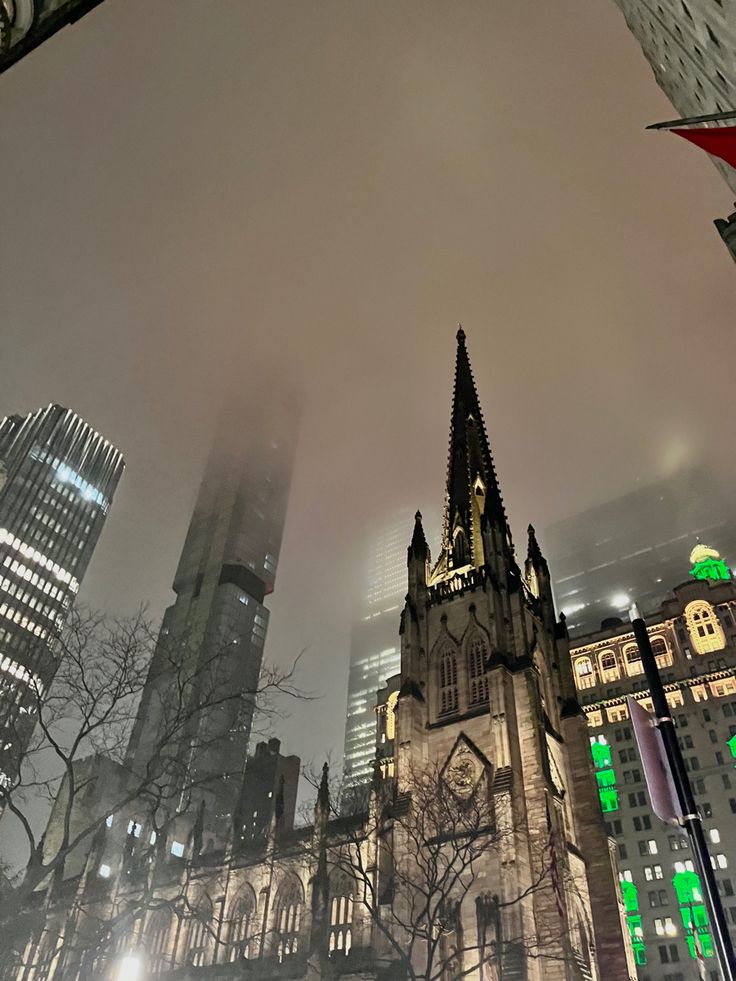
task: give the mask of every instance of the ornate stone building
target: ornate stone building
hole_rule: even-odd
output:
[[[408,550],[408,590],[400,624],[401,670],[379,695],[375,776],[364,809],[350,816],[336,815],[324,768],[312,827],[286,828],[278,798],[268,833],[258,842],[207,841],[207,815],[182,819],[171,837],[156,836],[147,815],[115,815],[96,838],[81,876],[62,885],[46,907],[20,967],[7,975],[17,979],[109,977],[124,981],[149,977],[341,977],[503,981],[627,981],[635,975],[611,847],[600,815],[586,719],[576,697],[564,621],[555,617],[548,569],[531,528],[525,566],[518,565],[469,362],[463,329],[458,333],[443,536],[438,560],[432,565],[419,513]]]
[[[688,840],[680,830],[658,820],[651,811],[626,699],[632,696],[651,712],[651,702],[631,624],[614,618],[604,622],[601,630],[577,639],[571,651],[574,676],[589,725],[592,752],[596,762],[600,804],[610,833],[617,843],[630,929],[641,981],[682,981],[695,976],[696,953],[695,930],[706,959],[706,978],[718,981],[711,934]],[[693,579],[681,584],[646,621],[672,713],[678,725],[679,740],[705,830],[724,905],[736,937],[736,844],[731,830],[736,807],[736,588],[728,569],[713,550],[699,544],[691,555]]]

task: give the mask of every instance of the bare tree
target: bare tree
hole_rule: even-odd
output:
[[[558,927],[545,937],[535,936],[527,910],[539,890],[575,892],[576,886],[558,864],[549,834],[526,846],[537,851],[537,875],[515,890],[505,884],[504,858],[517,849],[525,833],[523,822],[512,823],[509,793],[492,794],[485,775],[474,785],[450,777],[446,766],[432,764],[404,775],[399,787],[394,780],[376,779],[371,797],[331,792],[330,799],[365,806],[364,814],[338,816],[321,839],[333,891],[352,889],[351,900],[370,925],[373,939],[370,961],[373,968],[382,965],[413,981],[455,980],[477,971],[486,981],[499,981],[525,958],[564,960],[579,966],[580,958],[573,949],[566,920],[559,918]],[[333,899],[325,928],[328,948],[333,946],[334,911],[342,908]],[[466,930],[470,909],[474,930]]]
[[[31,689],[32,704],[18,719],[18,739],[8,739],[4,769],[7,775],[0,785],[0,811],[21,840],[25,855],[20,868],[0,876],[0,928],[4,949],[16,969],[29,937],[47,930],[50,909],[64,910],[63,925],[56,937],[48,935],[44,955],[52,961],[60,946],[68,952],[73,934],[77,964],[93,964],[123,933],[128,937],[149,911],[167,907],[183,918],[202,915],[188,902],[191,858],[202,850],[205,819],[200,807],[188,822],[187,861],[173,875],[169,858],[172,835],[188,805],[203,796],[208,784],[207,774],[193,774],[188,764],[192,753],[216,746],[221,733],[208,724],[214,714],[237,701],[238,711],[249,698],[264,719],[274,711],[274,696],[305,697],[293,683],[298,658],[286,669],[263,666],[258,682],[245,693],[222,677],[219,648],[193,652],[186,638],[157,639],[143,614],[128,620],[110,621],[91,611],[75,611],[55,650],[56,674],[49,693]],[[132,874],[137,887],[106,908],[89,879],[110,834],[111,815],[144,814],[145,838],[139,825],[119,840],[128,883]],[[126,751],[155,648],[162,694],[158,710],[158,724],[142,761],[131,762]],[[52,807],[46,832],[38,833],[38,816]],[[36,723],[28,740],[29,722]]]

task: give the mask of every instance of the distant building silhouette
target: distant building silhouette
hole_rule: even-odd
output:
[[[290,403],[265,405],[245,394],[227,405],[208,461],[174,579],[175,602],[167,609],[133,732],[128,754],[130,765],[138,771],[147,765],[155,749],[170,702],[169,657],[175,648],[190,666],[189,673],[208,685],[209,709],[197,715],[196,731],[187,731],[172,754],[179,754],[183,784],[196,786],[217,826],[231,828],[247,756],[269,616],[264,600],[273,591],[290,487],[296,436],[296,408]],[[189,696],[194,700],[201,694],[193,690]]]
[[[254,753],[248,758],[243,781],[235,831],[236,838],[234,845],[235,849],[248,847],[251,842],[264,841],[269,833],[273,822],[277,820],[282,828],[290,829],[294,825],[300,769],[300,757],[293,755],[285,756],[280,753],[281,744],[278,738],[273,738],[256,744]]]
[[[72,410],[53,404],[24,416],[7,416],[0,425],[0,747],[0,779],[16,772],[35,724],[37,693],[47,691],[58,668],[53,651],[94,551],[124,467],[122,454]]]
[[[675,584],[688,580],[688,555],[699,539],[714,545],[732,566],[736,566],[736,522],[733,508],[712,474],[705,467],[692,467],[591,508],[547,527],[542,536],[553,573],[553,588],[558,608],[566,615],[568,628],[572,636],[596,630],[607,617],[624,615],[634,601],[645,614],[657,607]]]

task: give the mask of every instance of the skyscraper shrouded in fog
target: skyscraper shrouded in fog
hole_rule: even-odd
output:
[[[182,786],[196,787],[192,798],[204,800],[212,824],[232,822],[247,756],[269,614],[263,600],[273,591],[289,492],[296,434],[296,409],[292,404],[279,406],[245,396],[228,401],[205,471],[173,583],[176,600],[166,611],[133,732],[127,758],[135,770],[149,765],[158,747],[170,704],[170,658],[182,658],[188,678],[196,678],[195,689],[187,694],[192,703],[193,721],[167,751],[178,758]],[[204,685],[208,692],[208,707],[198,713],[194,707]]]
[[[736,63],[733,58],[736,47],[736,19],[733,0],[616,0],[629,28],[640,44],[658,84],[682,118],[725,112],[736,108]],[[712,159],[732,190],[736,193],[736,171],[722,160]]]
[[[97,543],[124,466],[122,454],[72,410],[53,404],[24,416],[7,416],[0,425],[0,709],[1,779],[14,775],[34,727],[34,709],[39,695],[47,691],[57,669],[54,648]]]
[[[567,617],[568,629],[573,636],[598,630],[604,619],[623,616],[635,601],[643,613],[648,614],[658,608],[673,586],[687,578],[687,571],[683,572],[683,559],[700,539],[714,545],[732,566],[736,566],[736,512],[715,476],[703,465],[687,467],[662,480],[647,484],[547,527],[542,537],[550,558],[556,602]]]
[[[406,529],[411,523],[413,512],[410,508],[404,508],[388,518],[369,539],[364,579],[357,617],[352,629],[344,751],[344,781],[346,788],[358,787],[370,782],[376,749],[375,740],[377,690],[400,669],[400,649],[397,626],[406,591]]]

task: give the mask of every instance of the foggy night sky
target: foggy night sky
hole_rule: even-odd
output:
[[[170,586],[199,482],[224,380],[257,386],[262,364],[273,363],[304,393],[305,413],[267,645],[266,658],[285,661],[306,647],[301,683],[325,697],[302,705],[278,729],[288,751],[315,758],[342,750],[350,623],[361,561],[356,546],[375,517],[403,505],[439,511],[442,503],[456,326],[462,320],[516,542],[523,546],[527,521],[547,523],[664,474],[686,458],[708,457],[732,480],[724,420],[733,387],[734,267],[710,221],[732,211],[730,191],[702,153],[666,134],[644,133],[645,124],[675,116],[612,0],[262,0],[108,0],[76,25],[65,29],[0,78],[2,209],[0,240],[0,413],[25,413],[53,400],[72,407],[125,453],[127,469],[82,591],[83,600],[118,614],[146,601],[156,619],[173,597]]]

